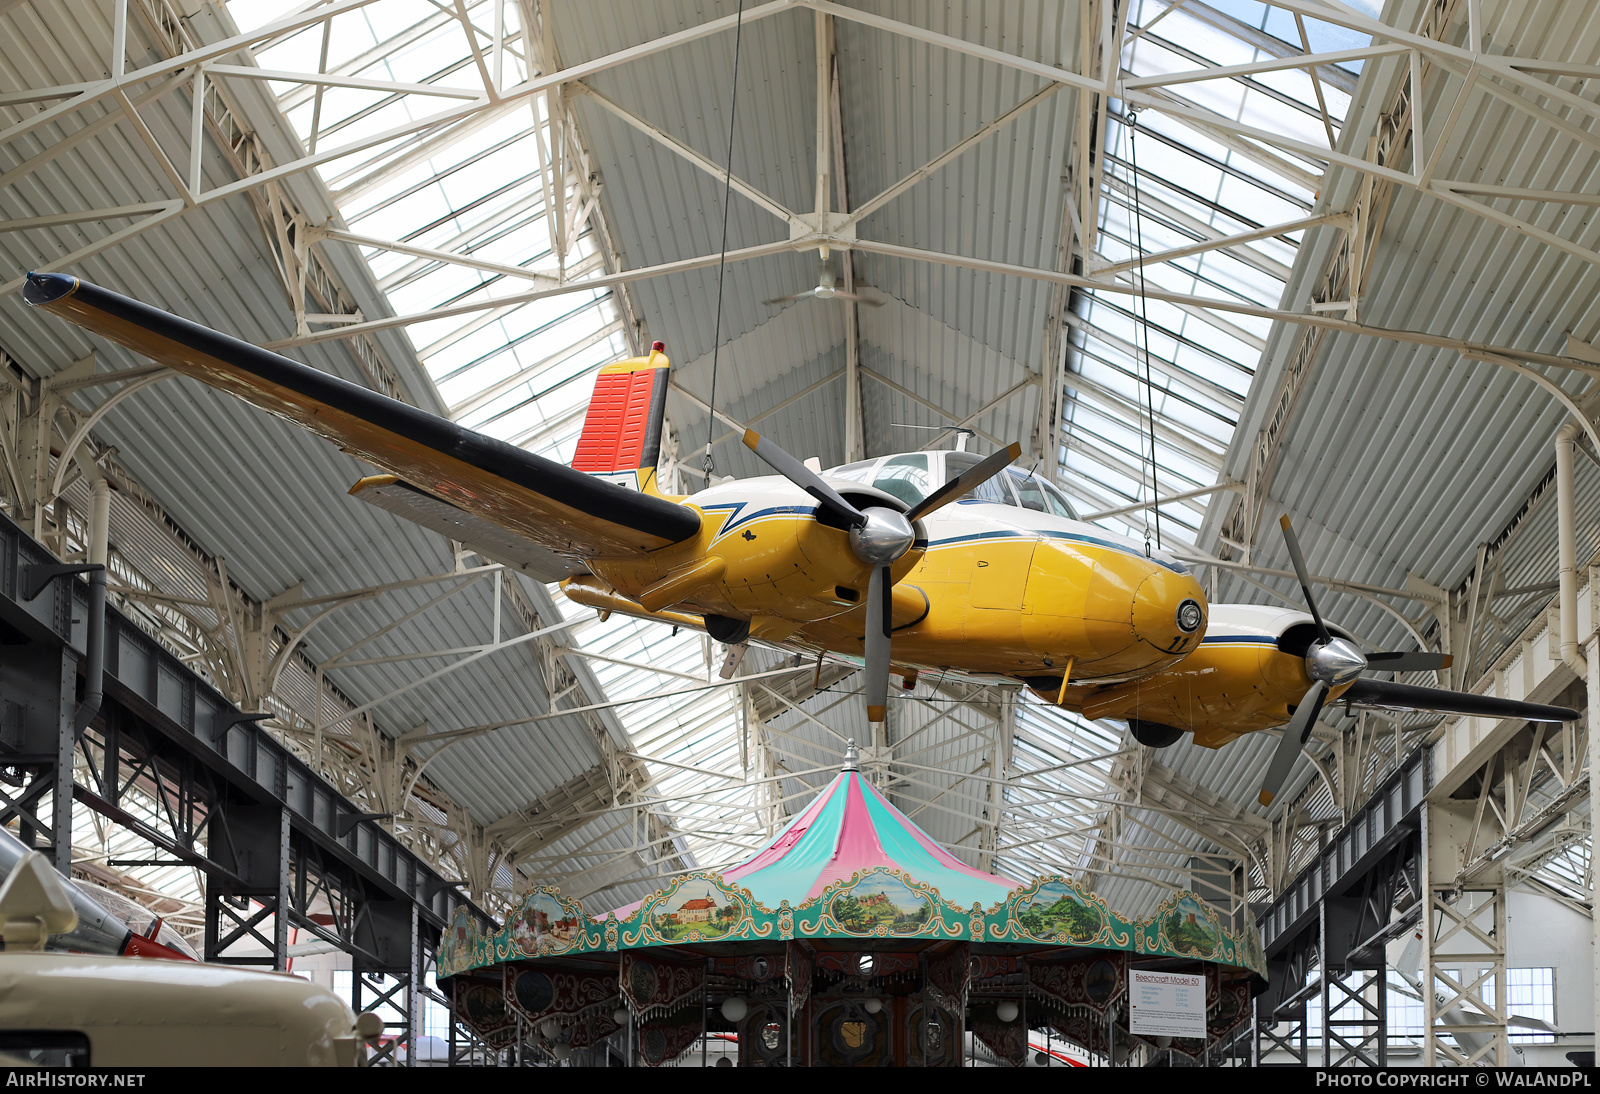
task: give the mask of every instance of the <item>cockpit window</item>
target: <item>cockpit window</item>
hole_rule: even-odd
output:
[[[1014,504],[1004,486],[1003,476],[994,476],[962,496],[962,500],[974,500],[1007,505]],[[945,458],[946,478],[952,478],[966,471],[982,460],[980,456],[967,453],[950,453]]]
[[[1008,475],[1021,507],[1077,520],[1075,513],[1066,499],[1057,488],[1034,475],[1008,468]]]
[[[1060,489],[1045,481],[1043,485],[1052,510],[1056,515],[1074,520],[1078,520],[1078,515]]]
[[[872,485],[897,497],[909,506],[913,506],[922,500],[930,489],[929,480],[928,457],[923,454],[907,454],[890,458],[884,463]]]
[[[1045,512],[1050,511],[1042,488],[1039,482],[1035,479],[1014,475],[1012,484],[1018,498],[1018,503],[1024,508]]]
[[[869,459],[831,469],[826,473],[832,477],[868,483],[893,495],[909,506],[917,505],[933,487],[930,458],[926,453],[908,453],[881,459]],[[992,477],[964,495],[960,500],[985,502],[1025,508],[1075,520],[1077,515],[1067,498],[1057,487],[1032,473],[1014,467]],[[943,453],[943,481],[967,471],[984,459],[980,454],[964,452]]]

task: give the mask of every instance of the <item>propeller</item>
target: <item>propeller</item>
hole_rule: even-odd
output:
[[[1392,672],[1435,671],[1450,667],[1454,659],[1448,655],[1415,651],[1413,652],[1378,652],[1365,655],[1369,669],[1376,671]]]
[[[1258,799],[1263,806],[1268,806],[1273,801],[1303,748],[1322,709],[1329,691],[1328,683],[1316,679],[1310,689],[1295,708],[1290,722],[1284,729],[1266,776]]]
[[[857,293],[844,291],[838,287],[836,275],[830,266],[824,264],[819,275],[819,283],[813,288],[794,294],[764,301],[765,305],[778,305],[805,298],[824,300],[843,299],[874,307],[882,306],[884,301],[867,297]]]
[[[1005,468],[1020,455],[1021,445],[1014,442],[945,482],[904,514],[881,505],[858,509],[841,496],[818,475],[775,443],[748,429],[743,442],[763,461],[814,498],[846,526],[853,554],[872,567],[866,597],[865,662],[868,722],[885,721],[891,662],[892,602],[892,566],[915,544],[915,522],[962,496]]]
[[[1319,637],[1305,653],[1305,669],[1313,684],[1294,709],[1277,747],[1257,798],[1262,806],[1269,806],[1277,796],[1304,746],[1332,688],[1349,685],[1340,700],[1356,705],[1542,721],[1574,721],[1579,713],[1572,709],[1377,680],[1360,678],[1363,671],[1397,672],[1432,671],[1450,667],[1451,656],[1426,652],[1379,652],[1364,656],[1353,642],[1330,633],[1316,605],[1305,560],[1287,514],[1279,518],[1290,558]]]
[[[743,439],[745,444],[760,458],[780,474],[809,494],[850,528],[857,528],[867,525],[869,517],[841,496],[815,472],[774,443],[748,428]]]
[[[1378,680],[1357,679],[1340,699],[1353,705],[1408,711],[1428,711],[1479,717],[1516,718],[1528,721],[1559,722],[1575,720],[1579,712],[1569,708]]]

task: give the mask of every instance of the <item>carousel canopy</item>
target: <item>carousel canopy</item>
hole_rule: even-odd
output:
[[[1175,892],[1148,917],[1126,917],[1071,879],[1052,875],[1021,881],[980,871],[957,860],[888,801],[860,772],[853,741],[840,774],[788,826],[752,857],[733,868],[680,874],[647,899],[596,917],[554,887],[540,884],[525,894],[502,929],[488,935],[463,911],[441,939],[437,971],[441,980],[465,973],[494,978],[493,968],[552,958],[564,966],[574,959],[664,946],[692,965],[732,944],[765,942],[786,952],[792,940],[913,940],[1043,948],[1059,957],[1071,950],[1123,951],[1134,958],[1197,960],[1265,975],[1265,963],[1253,923],[1233,923],[1191,892]]]
[[[723,880],[745,887],[756,900],[773,909],[786,900],[794,908],[823,893],[829,885],[883,867],[935,888],[946,901],[959,907],[991,907],[1024,883],[975,869],[955,858],[905,815],[859,773],[856,749],[852,741],[842,770],[827,788],[771,841],[744,863],[720,872]],[[638,902],[616,910],[618,919],[631,915],[639,906]]]

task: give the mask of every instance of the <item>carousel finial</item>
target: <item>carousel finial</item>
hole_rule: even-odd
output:
[[[859,755],[854,738],[848,738],[842,771],[859,771]]]

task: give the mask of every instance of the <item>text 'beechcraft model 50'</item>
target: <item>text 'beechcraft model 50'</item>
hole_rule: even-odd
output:
[[[1137,741],[1160,748],[1191,732],[1196,744],[1215,748],[1251,731],[1286,726],[1260,794],[1262,805],[1276,797],[1322,708],[1329,702],[1543,721],[1574,720],[1570,709],[1407,685],[1363,674],[1442,669],[1450,659],[1433,653],[1367,653],[1318,613],[1301,553],[1286,517],[1282,526],[1309,612],[1207,602],[1201,587],[1179,560],[1080,520],[1053,485],[1010,468],[1018,444],[986,457],[954,450],[892,454],[820,473],[752,431],[744,440],[778,475],[724,482],[687,496],[663,495],[654,477],[670,366],[659,342],[648,357],[618,362],[601,369],[572,467],[564,466],[296,362],[67,275],[36,273],[26,280],[26,302],[305,427],[388,474],[361,479],[350,492],[545,581],[560,580],[567,597],[587,606],[704,630],[722,644],[761,643],[864,663],[869,720],[884,720],[891,672],[912,680],[918,670],[958,673],[989,682],[1021,682],[1049,700],[1093,718],[1125,719]]]

